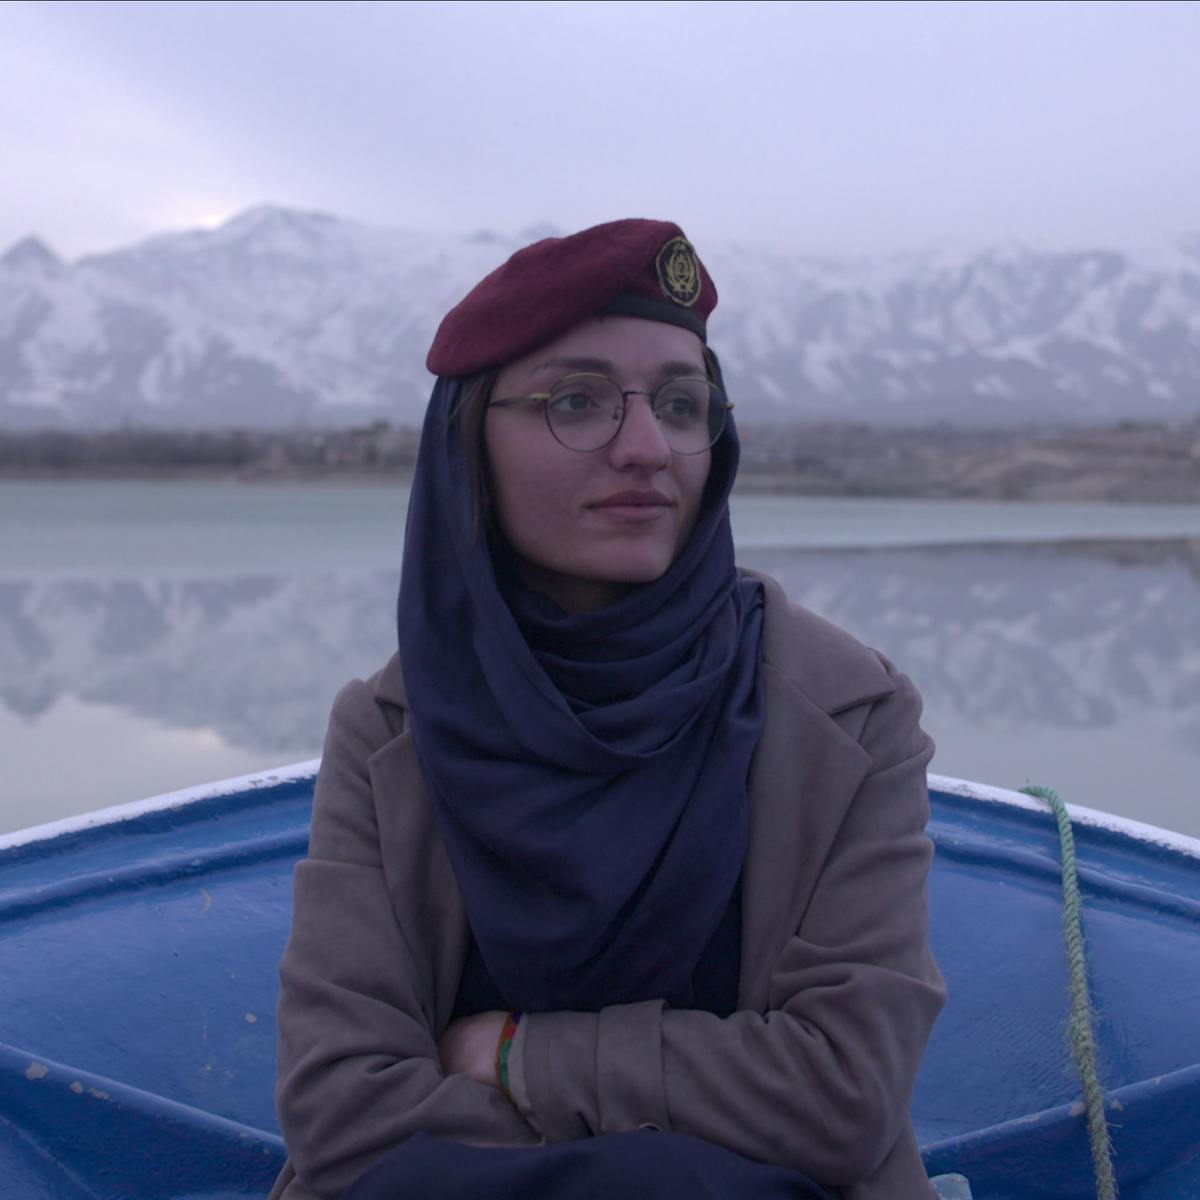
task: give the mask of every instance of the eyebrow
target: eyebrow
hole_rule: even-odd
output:
[[[565,369],[611,375],[615,370],[615,365],[611,360],[589,357],[561,357],[543,361],[532,368],[531,373],[537,374],[549,370]],[[703,364],[681,360],[673,360],[658,364],[655,370],[657,376],[664,379],[685,376],[704,377],[705,371]]]

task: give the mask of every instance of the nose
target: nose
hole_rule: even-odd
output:
[[[651,410],[650,397],[639,393],[627,394],[624,419],[617,436],[609,445],[610,460],[615,467],[642,466],[658,469],[670,464],[671,452],[659,421]]]

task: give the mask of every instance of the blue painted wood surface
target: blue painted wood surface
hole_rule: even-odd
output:
[[[0,850],[0,1174],[5,1196],[71,1200],[186,1197],[221,1200],[265,1195],[284,1156],[273,1108],[276,969],[289,926],[291,866],[306,850],[312,779],[308,776],[251,787]],[[952,997],[931,1041],[914,1096],[914,1119],[930,1173],[962,1172],[977,1200],[1069,1200],[1094,1194],[1078,1086],[1066,1043],[1067,989],[1056,834],[1051,814],[934,790],[931,827],[938,850],[930,885],[932,935]],[[1122,1196],[1129,1200],[1200,1200],[1200,857],[1108,829],[1080,824],[1076,833],[1099,1048]]]

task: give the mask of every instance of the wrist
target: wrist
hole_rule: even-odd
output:
[[[497,1084],[511,1102],[514,1096],[510,1088],[508,1062],[512,1045],[522,1014],[518,1009],[506,1014],[497,1045],[495,1060],[495,1072]]]

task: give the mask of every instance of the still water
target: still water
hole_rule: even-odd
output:
[[[3,482],[0,496],[0,831],[318,755],[331,697],[346,679],[376,670],[395,646],[394,609],[406,497],[402,488],[326,485]],[[932,770],[1014,788],[1030,781],[1056,787],[1070,800],[1200,836],[1200,507],[744,497],[735,501],[734,524],[741,562],[776,575],[794,598],[879,648],[912,676],[926,697],[926,726],[939,744]]]

